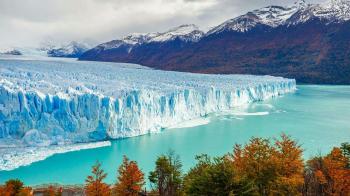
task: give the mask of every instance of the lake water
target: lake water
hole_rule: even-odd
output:
[[[85,150],[55,155],[45,160],[10,171],[0,171],[0,184],[11,178],[18,178],[22,180],[28,185],[35,185],[44,183],[83,184],[85,177],[89,174],[91,166],[98,160],[102,163],[103,167],[108,173],[107,182],[114,182],[117,170],[123,155],[127,155],[130,159],[135,160],[146,174],[154,168],[154,162],[158,155],[165,153],[172,148],[180,157],[186,170],[195,164],[194,156],[203,153],[213,156],[220,155],[232,151],[234,143],[245,144],[252,136],[259,137],[275,137],[283,132],[289,134],[300,143],[305,150],[304,159],[320,153],[325,154],[334,146],[338,146],[341,142],[350,142],[350,86],[299,86],[297,92],[273,99],[240,108],[229,114],[212,115],[208,116],[209,123],[194,127],[166,129],[162,133],[112,141],[112,146],[95,149]]]

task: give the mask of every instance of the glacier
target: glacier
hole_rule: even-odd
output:
[[[38,161],[44,160],[49,157],[55,154],[60,154],[75,151],[111,146],[111,141],[102,141],[100,142],[95,142],[79,144],[74,144],[62,146],[54,145],[56,146],[38,147],[30,147],[22,148],[24,147],[14,148],[0,148],[0,171],[9,171],[17,168],[21,166],[26,166]]]
[[[88,62],[71,60],[42,60],[0,59],[0,147],[37,146],[65,145],[129,137],[158,132],[164,128],[171,127],[185,121],[198,118],[216,112],[231,110],[238,106],[257,101],[263,100],[296,90],[296,83],[294,79],[286,79],[281,77],[242,75],[216,75],[185,73],[155,70],[138,65],[118,63]]]

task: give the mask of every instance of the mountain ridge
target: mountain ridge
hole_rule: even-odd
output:
[[[148,40],[131,46],[123,45],[109,49],[96,50],[100,45],[82,54],[79,60],[107,61],[136,63],[158,69],[190,72],[228,74],[238,73],[243,74],[272,75],[296,78],[298,82],[304,83],[331,84],[350,84],[350,79],[343,74],[350,74],[350,31],[350,2],[342,0],[332,0],[319,4],[307,4],[302,0],[291,6],[269,6],[251,11],[245,14],[226,21],[205,33],[197,29],[197,35],[191,31],[186,31],[196,39],[183,40],[178,34],[172,39],[166,39],[156,42]],[[155,33],[156,37],[172,31],[170,30],[164,33]]]

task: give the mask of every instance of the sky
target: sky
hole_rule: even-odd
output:
[[[223,22],[252,10],[266,6],[273,5],[292,5],[296,0],[0,0],[0,48],[13,47],[31,47],[38,46],[43,43],[51,43],[53,44],[64,43],[74,40],[74,41],[98,43],[120,38],[130,33],[163,32],[173,27],[183,24],[197,24],[201,29],[206,30]],[[322,2],[325,0],[307,0],[307,3],[317,3]]]

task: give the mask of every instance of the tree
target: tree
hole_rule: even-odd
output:
[[[307,162],[305,174],[305,188],[304,192],[309,195],[350,195],[350,170],[348,167],[349,159],[341,148],[336,147],[325,157],[320,156],[312,159]]]
[[[86,180],[85,189],[86,195],[89,196],[106,196],[110,195],[110,186],[103,182],[107,175],[101,168],[101,164],[99,162],[95,162],[97,163],[92,167],[92,175],[88,176]]]
[[[275,190],[280,194],[287,195],[301,195],[302,187],[304,183],[304,175],[303,177],[304,170],[304,166],[302,156],[302,151],[301,146],[297,144],[297,142],[292,139],[288,136],[282,133],[281,140],[275,139],[276,152],[274,160],[276,160],[277,168],[277,173],[276,186]]]
[[[349,160],[348,159],[342,152],[340,148],[333,148],[333,149],[330,154],[325,157],[324,160],[325,168],[327,169],[324,173],[328,179],[327,185],[327,192],[331,194],[332,195],[350,195],[350,169],[346,167],[348,167]]]
[[[56,194],[54,189],[53,186],[50,186],[45,190],[44,195],[45,196],[55,196]]]
[[[284,134],[282,134],[280,139],[274,139],[273,146],[269,139],[257,138],[253,138],[243,147],[240,145],[235,145],[233,153],[231,156],[234,168],[238,176],[244,179],[249,179],[253,180],[254,184],[258,191],[259,195],[269,195],[273,194],[292,195],[300,195],[304,180],[303,173],[304,164],[303,166],[302,152],[303,152],[299,144],[288,136]]]
[[[137,196],[140,191],[141,193],[144,183],[144,175],[140,169],[138,167],[137,163],[134,161],[129,161],[129,159],[125,156],[124,155],[122,165],[119,167],[118,172],[118,179],[117,183],[116,183],[113,191],[115,195],[130,196]]]
[[[155,189],[157,189],[160,196],[170,196],[181,195],[182,185],[182,173],[181,169],[182,165],[178,155],[177,155],[172,151],[168,151],[170,152],[166,155],[161,155],[156,161],[156,165],[155,170],[150,172],[149,177],[150,182],[151,182]]]
[[[244,146],[244,148],[240,145],[235,145],[233,154],[231,155],[233,164],[239,176],[243,178],[249,179],[253,180],[256,187],[260,195],[268,195],[272,194],[272,188],[276,181],[278,172],[277,167],[276,157],[274,155],[276,154],[276,150],[270,143],[269,139],[256,138],[252,138],[248,144]]]
[[[20,192],[23,188],[24,184],[18,179],[11,179],[6,182],[6,186],[8,191],[11,192],[12,195],[16,195],[20,193]]]
[[[319,156],[311,159],[307,161],[304,177],[304,195],[323,195],[326,185],[327,181],[322,171],[324,171],[324,164],[323,157]]]
[[[31,196],[32,194],[32,189],[28,187],[24,187],[23,181],[22,183],[19,179],[10,179],[12,180],[8,180],[5,184],[5,186],[0,187],[0,196]]]
[[[25,187],[22,189],[21,190],[17,196],[32,196],[33,194],[32,189],[29,187]]]
[[[340,149],[341,149],[343,154],[348,160],[348,162],[347,166],[350,170],[350,143],[346,142],[347,143],[342,143]]]
[[[56,188],[52,186],[50,186],[45,190],[44,195],[45,196],[61,196],[62,194],[60,190],[61,189]]]
[[[197,163],[195,167],[191,168],[184,178],[184,187],[186,195],[199,196],[205,196],[228,195],[253,195],[256,193],[253,186],[252,182],[246,179],[243,179],[238,176],[235,170],[231,161],[226,157],[221,157],[215,158],[212,162],[211,158],[206,155],[201,155],[196,157]]]

